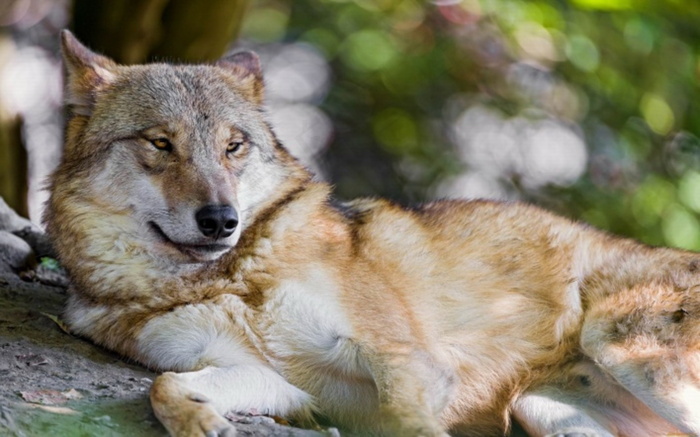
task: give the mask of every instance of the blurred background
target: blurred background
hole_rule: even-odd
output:
[[[271,120],[282,140],[293,153],[321,177],[335,184],[338,197],[385,196],[406,203],[441,197],[481,197],[537,203],[572,218],[649,243],[700,250],[700,2],[693,0],[259,0],[255,2],[226,0],[3,0],[0,4],[0,193],[12,206],[40,222],[44,178],[59,161],[62,137],[61,66],[58,54],[58,32],[66,26],[92,48],[126,64],[148,61],[194,62],[215,60],[227,51],[250,47],[263,58]]]

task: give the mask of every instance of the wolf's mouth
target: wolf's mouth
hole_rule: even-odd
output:
[[[148,224],[155,234],[159,236],[161,240],[173,246],[182,252],[188,255],[197,254],[211,254],[224,251],[230,249],[230,246],[223,244],[190,244],[175,242],[153,221],[149,221]]]

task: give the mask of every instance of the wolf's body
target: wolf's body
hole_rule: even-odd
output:
[[[64,52],[68,73],[68,104],[71,109],[64,159],[53,178],[46,224],[73,282],[65,318],[73,331],[153,368],[169,372],[156,379],[151,395],[155,413],[173,435],[230,435],[235,431],[222,415],[229,411],[271,413],[309,423],[319,418],[362,435],[373,432],[394,435],[499,435],[506,432],[511,414],[534,436],[550,434],[638,436],[700,431],[700,254],[650,247],[611,236],[526,205],[478,201],[440,201],[408,210],[382,200],[364,200],[336,206],[330,199],[329,186],[316,182],[277,142],[264,117],[259,66],[253,54],[240,54],[212,66],[119,66],[88,51],[65,32]]]

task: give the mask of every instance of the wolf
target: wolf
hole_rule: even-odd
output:
[[[407,208],[380,198],[335,202],[328,184],[316,180],[277,140],[266,115],[261,64],[253,52],[239,52],[207,65],[156,64],[123,66],[89,50],[67,31],[62,33],[68,119],[63,159],[54,174],[44,221],[72,281],[64,317],[72,331],[161,373],[149,393],[154,412],[172,436],[234,436],[236,428],[223,416],[230,412],[253,412],[284,417],[303,425],[333,424],[349,435],[428,436],[494,436],[507,434],[514,419],[532,436],[653,436],[683,433],[700,435],[700,254],[648,245],[610,235],[526,204],[476,200],[442,200]]]

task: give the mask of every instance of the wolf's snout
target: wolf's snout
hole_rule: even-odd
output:
[[[228,205],[207,205],[199,210],[195,215],[195,220],[200,231],[204,236],[216,239],[226,238],[232,235],[238,223],[238,216],[236,210],[232,207]]]

